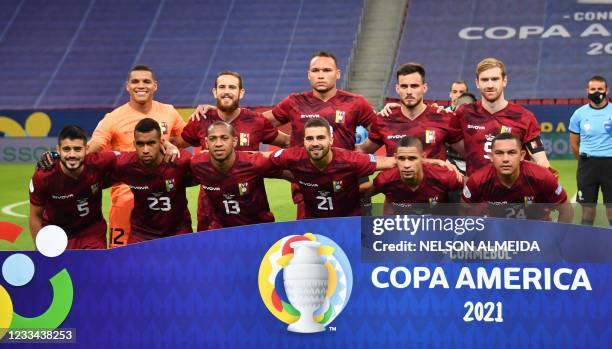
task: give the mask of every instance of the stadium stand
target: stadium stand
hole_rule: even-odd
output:
[[[160,83],[159,100],[179,106],[187,106],[210,101],[210,93],[216,73],[223,70],[235,70],[244,74],[247,91],[243,104],[252,106],[274,104],[288,94],[310,88],[306,79],[307,60],[316,50],[331,50],[337,55],[341,69],[346,70],[363,9],[363,0],[304,0],[298,1],[268,0],[264,1],[234,0],[225,2],[186,0],[179,1],[151,0],[117,1],[104,0],[93,1],[65,0],[51,3],[41,0],[2,0],[0,4],[0,55],[2,59],[0,75],[0,109],[105,108],[123,103],[126,99],[123,89],[126,71],[136,63],[148,64],[156,70]]]
[[[405,62],[422,62],[428,68],[429,99],[448,100],[448,87],[453,80],[464,79],[474,88],[474,71],[477,62],[486,57],[493,56],[504,61],[509,75],[506,97],[512,99],[564,99],[582,97],[586,80],[596,74],[610,77],[612,73],[612,43],[608,44],[612,20],[609,2],[603,1],[557,1],[505,0],[493,1],[471,0],[463,1],[443,0],[439,1],[410,1],[394,69]],[[395,77],[391,76],[387,91],[387,96],[396,96],[394,89]],[[563,104],[557,100],[540,103]]]

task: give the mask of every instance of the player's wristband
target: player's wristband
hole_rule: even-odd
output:
[[[542,142],[540,137],[539,136],[525,144],[525,146],[531,155],[545,150]]]

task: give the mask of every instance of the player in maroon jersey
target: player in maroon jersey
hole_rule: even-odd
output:
[[[462,188],[462,181],[458,179],[454,172],[450,171],[446,168],[435,165],[425,163],[423,145],[418,138],[411,136],[405,136],[398,142],[395,157],[398,166],[379,173],[373,181],[362,184],[360,190],[364,196],[372,196],[382,192],[385,196],[384,215],[401,214],[416,214],[431,213],[433,208],[439,204],[448,202],[448,193]]]
[[[400,108],[393,109],[388,117],[379,116],[372,123],[368,138],[363,144],[357,146],[358,150],[367,153],[373,153],[384,145],[388,156],[393,156],[396,152],[396,144],[405,136],[414,136],[420,140],[424,151],[427,158],[446,160],[446,143],[453,144],[461,142],[462,137],[461,130],[450,125],[453,114],[425,104],[423,98],[428,88],[425,79],[425,69],[418,63],[408,63],[401,66],[396,73],[397,80],[396,91],[400,98]]]
[[[461,105],[455,113],[457,117],[453,119],[454,125],[462,130],[464,141],[465,156],[468,176],[478,169],[489,164],[490,160],[491,146],[493,138],[500,133],[511,133],[519,137],[519,138],[536,164],[546,168],[550,166],[540,138],[540,126],[533,114],[521,106],[505,99],[504,90],[507,83],[507,76],[503,62],[494,58],[486,58],[477,64],[476,73],[476,83],[481,95],[481,100],[474,103]]]
[[[462,201],[466,203],[488,203],[489,208],[488,213],[493,216],[513,218],[549,219],[549,209],[555,209],[559,211],[559,222],[572,222],[572,207],[568,203],[567,194],[553,174],[547,169],[527,161],[523,161],[526,154],[521,139],[510,133],[501,133],[492,140],[491,163],[474,172],[469,178],[463,190]],[[473,213],[483,208],[478,206],[472,206],[468,212]]]
[[[201,184],[201,190],[206,192],[213,215],[210,226],[203,230],[250,224],[273,222],[274,217],[270,210],[264,184],[263,177],[280,177],[283,171],[275,169],[262,153],[252,153],[240,151],[236,151],[238,139],[231,124],[221,121],[216,121],[208,127],[206,141],[209,151],[201,153],[192,158],[191,165],[191,170],[196,181]]]
[[[361,215],[362,210],[359,192],[359,178],[370,175],[376,170],[386,169],[395,166],[395,158],[378,158],[374,156],[331,146],[335,140],[330,131],[330,126],[325,118],[316,118],[308,121],[305,126],[304,146],[280,150],[270,156],[270,161],[279,168],[290,171],[303,194],[305,206],[305,218],[316,218]]]
[[[113,181],[127,183],[134,196],[134,208],[131,215],[131,233],[128,240],[129,244],[163,237],[177,235],[192,232],[191,217],[187,206],[186,187],[191,185],[190,168],[190,153],[183,150],[177,160],[171,163],[163,161],[163,155],[161,151],[161,130],[158,122],[150,118],[143,118],[134,128],[134,144],[136,151],[121,154],[112,173]]]
[[[50,171],[37,170],[32,177],[30,184],[30,213],[29,218],[30,230],[34,239],[42,227],[48,225],[56,225],[63,228],[68,236],[68,249],[106,249],[106,233],[107,225],[101,211],[101,202],[103,185],[105,181],[104,174],[110,170],[116,161],[114,152],[103,152],[86,154],[87,135],[83,129],[74,125],[68,125],[60,131],[56,150],[59,154],[60,166],[54,166]]]
[[[178,147],[199,146],[205,147],[206,143],[207,130],[215,121],[224,121],[230,123],[235,131],[237,139],[236,150],[241,151],[259,151],[261,143],[285,147],[289,145],[289,136],[276,128],[260,113],[249,110],[245,108],[240,108],[240,101],[243,97],[245,92],[241,75],[237,72],[225,71],[217,75],[212,93],[216,101],[216,108],[207,105],[202,117],[191,118],[180,136],[172,140]],[[206,230],[211,224],[211,211],[204,191],[200,190],[198,205],[198,231]]]

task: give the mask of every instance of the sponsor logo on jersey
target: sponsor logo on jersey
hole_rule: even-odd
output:
[[[476,125],[474,125],[468,124],[467,127],[469,129],[484,130],[485,128],[484,126]]]
[[[387,139],[392,140],[398,140],[402,139],[405,135],[389,135],[388,134]]]
[[[345,118],[345,113],[344,111],[336,110],[335,121],[335,122],[340,124],[344,122]]]
[[[240,133],[239,138],[239,145],[242,146],[247,146],[249,145],[249,141],[250,135],[247,133]]]
[[[274,157],[279,157],[282,153],[284,150],[285,149],[281,149],[277,150],[274,154]]]
[[[301,114],[300,117],[301,119],[310,118],[317,118],[321,116],[318,114]]]
[[[495,137],[494,135],[488,134],[486,135],[485,136],[486,141],[491,142],[492,142]]]
[[[60,200],[69,199],[74,197],[74,194],[69,194],[65,195],[52,195],[52,198],[55,199]]]
[[[128,184],[129,188],[136,190],[149,190],[149,187],[147,186],[139,186],[129,185]]]
[[[234,194],[228,193],[223,193],[223,195],[224,199],[229,200],[234,198],[235,196]]]
[[[435,143],[435,130],[426,130],[425,133],[425,143],[427,144],[431,144]]]
[[[342,182],[341,180],[339,181],[333,181],[333,191],[336,192],[340,191],[342,188]]]
[[[201,186],[204,190],[209,191],[219,191],[221,190],[220,187],[214,187],[203,185]]]
[[[90,186],[91,190],[91,192],[94,196],[99,190],[99,183],[95,183]]]
[[[500,131],[500,133],[510,133],[512,128],[507,126],[503,126],[502,124]]]
[[[175,181],[173,177],[172,179],[166,179],[165,182],[166,191],[169,192],[173,190],[175,185]]]
[[[246,182],[242,182],[244,183],[238,183],[238,189],[239,193],[241,196],[247,194],[248,192],[248,183]]]
[[[309,187],[318,187],[319,185],[315,183],[303,182],[305,181],[298,180],[299,184]]]

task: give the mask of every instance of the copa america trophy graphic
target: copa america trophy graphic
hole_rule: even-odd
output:
[[[324,304],[328,280],[328,271],[322,259],[318,256],[317,252],[321,244],[315,241],[297,241],[290,244],[294,251],[294,255],[287,266],[283,269],[283,277],[285,289],[288,298],[291,303],[300,313],[299,320],[289,325],[288,330],[293,332],[306,333],[313,333],[325,331],[325,327],[321,324],[314,321],[313,313]]]

